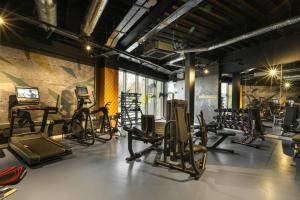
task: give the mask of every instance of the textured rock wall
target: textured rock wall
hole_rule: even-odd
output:
[[[15,94],[15,86],[34,86],[39,88],[41,100],[41,104],[45,104],[54,106],[56,103],[57,95],[60,95],[60,113],[56,116],[50,116],[53,118],[70,117],[73,113],[75,106],[75,97],[74,90],[77,85],[87,85],[90,93],[94,90],[94,68],[91,66],[81,64],[39,54],[18,49],[2,46],[0,46],[0,119],[0,123],[8,123],[8,103],[9,95]],[[32,112],[33,118],[36,120],[41,117],[41,112],[36,111]]]

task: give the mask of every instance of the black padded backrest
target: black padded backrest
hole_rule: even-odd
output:
[[[151,132],[151,134],[155,132],[155,119],[154,115],[142,115],[141,122],[141,127],[144,132],[146,132],[146,133],[148,136]]]
[[[180,142],[184,143],[187,142],[190,136],[190,133],[188,128],[187,121],[186,117],[187,115],[185,111],[184,107],[177,107],[175,108],[176,118],[176,126],[177,132]]]
[[[181,108],[183,109],[184,117],[184,119],[186,119],[187,107],[187,101],[183,100],[174,99],[172,100],[168,100],[167,103],[167,121],[174,120],[177,122],[176,109],[180,107]],[[177,137],[179,140],[179,134],[177,125],[174,124],[174,123],[170,125],[170,127],[169,132],[172,134],[177,134],[172,136],[177,142]],[[179,112],[181,112],[180,110]],[[180,117],[182,117],[181,115]],[[185,122],[186,124],[186,121]]]
[[[260,111],[258,109],[254,108],[250,109],[249,108],[248,112],[250,123],[251,124],[252,124],[252,120],[256,121],[255,122],[255,128],[256,132],[263,134],[264,132],[264,130],[260,115]]]
[[[298,109],[296,106],[288,106],[286,109],[284,120],[284,125],[289,126],[294,125],[292,126],[297,126]]]
[[[203,114],[203,111],[200,111],[200,122],[199,120],[200,126],[200,131],[201,135],[200,136],[201,138],[201,142],[203,146],[206,146],[208,140],[207,136],[208,130]]]

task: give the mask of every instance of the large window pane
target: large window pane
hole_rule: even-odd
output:
[[[154,80],[152,79],[148,79],[147,87],[147,91],[148,107],[148,114],[155,114],[156,110],[155,111],[156,97],[156,93],[155,95],[156,88],[156,84]]]
[[[144,115],[146,112],[146,102],[147,104],[146,99],[147,101],[145,88],[146,86],[146,78],[141,76],[139,76],[138,79],[138,93],[142,94],[141,95],[141,99],[140,97],[141,103],[141,105],[140,106],[143,113]]]
[[[228,104],[227,102],[228,108],[232,108],[232,85],[230,82],[228,85],[228,97],[227,95],[228,101],[227,99]]]
[[[160,119],[163,118],[164,112],[164,99],[163,95],[164,89],[164,82],[155,80],[150,78],[147,78],[143,76],[137,75],[120,70],[119,73],[119,87],[118,85],[119,93],[119,97],[121,96],[121,92],[129,92],[134,93],[136,92],[141,94],[140,101],[141,102],[140,106],[143,113],[144,114],[152,114],[156,116],[156,119]],[[121,111],[120,104],[119,105],[119,111]]]
[[[164,98],[163,89],[163,82],[159,81],[157,81],[156,88],[157,88],[156,91],[156,118],[159,119],[163,118],[163,102]]]
[[[127,71],[126,76],[126,92],[128,92],[132,93],[136,92],[136,76],[135,74],[129,73]]]
[[[232,85],[233,84],[224,82],[222,83],[221,84],[221,95],[222,107],[225,108],[232,108]]]

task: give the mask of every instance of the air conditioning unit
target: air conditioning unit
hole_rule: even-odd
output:
[[[142,57],[150,58],[158,60],[162,60],[170,56],[175,54],[175,53],[171,44],[165,42],[157,41],[154,41],[147,43],[144,49],[145,49],[143,55],[142,53]]]

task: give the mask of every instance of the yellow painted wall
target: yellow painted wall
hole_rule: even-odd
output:
[[[240,108],[243,108],[243,87],[244,86],[240,85]]]
[[[118,111],[118,70],[107,67],[104,67],[100,69],[100,73],[98,77],[101,79],[97,82],[100,84],[98,93],[99,93],[99,107],[104,106],[107,102],[111,102],[111,104],[109,108],[110,115],[115,115]]]

